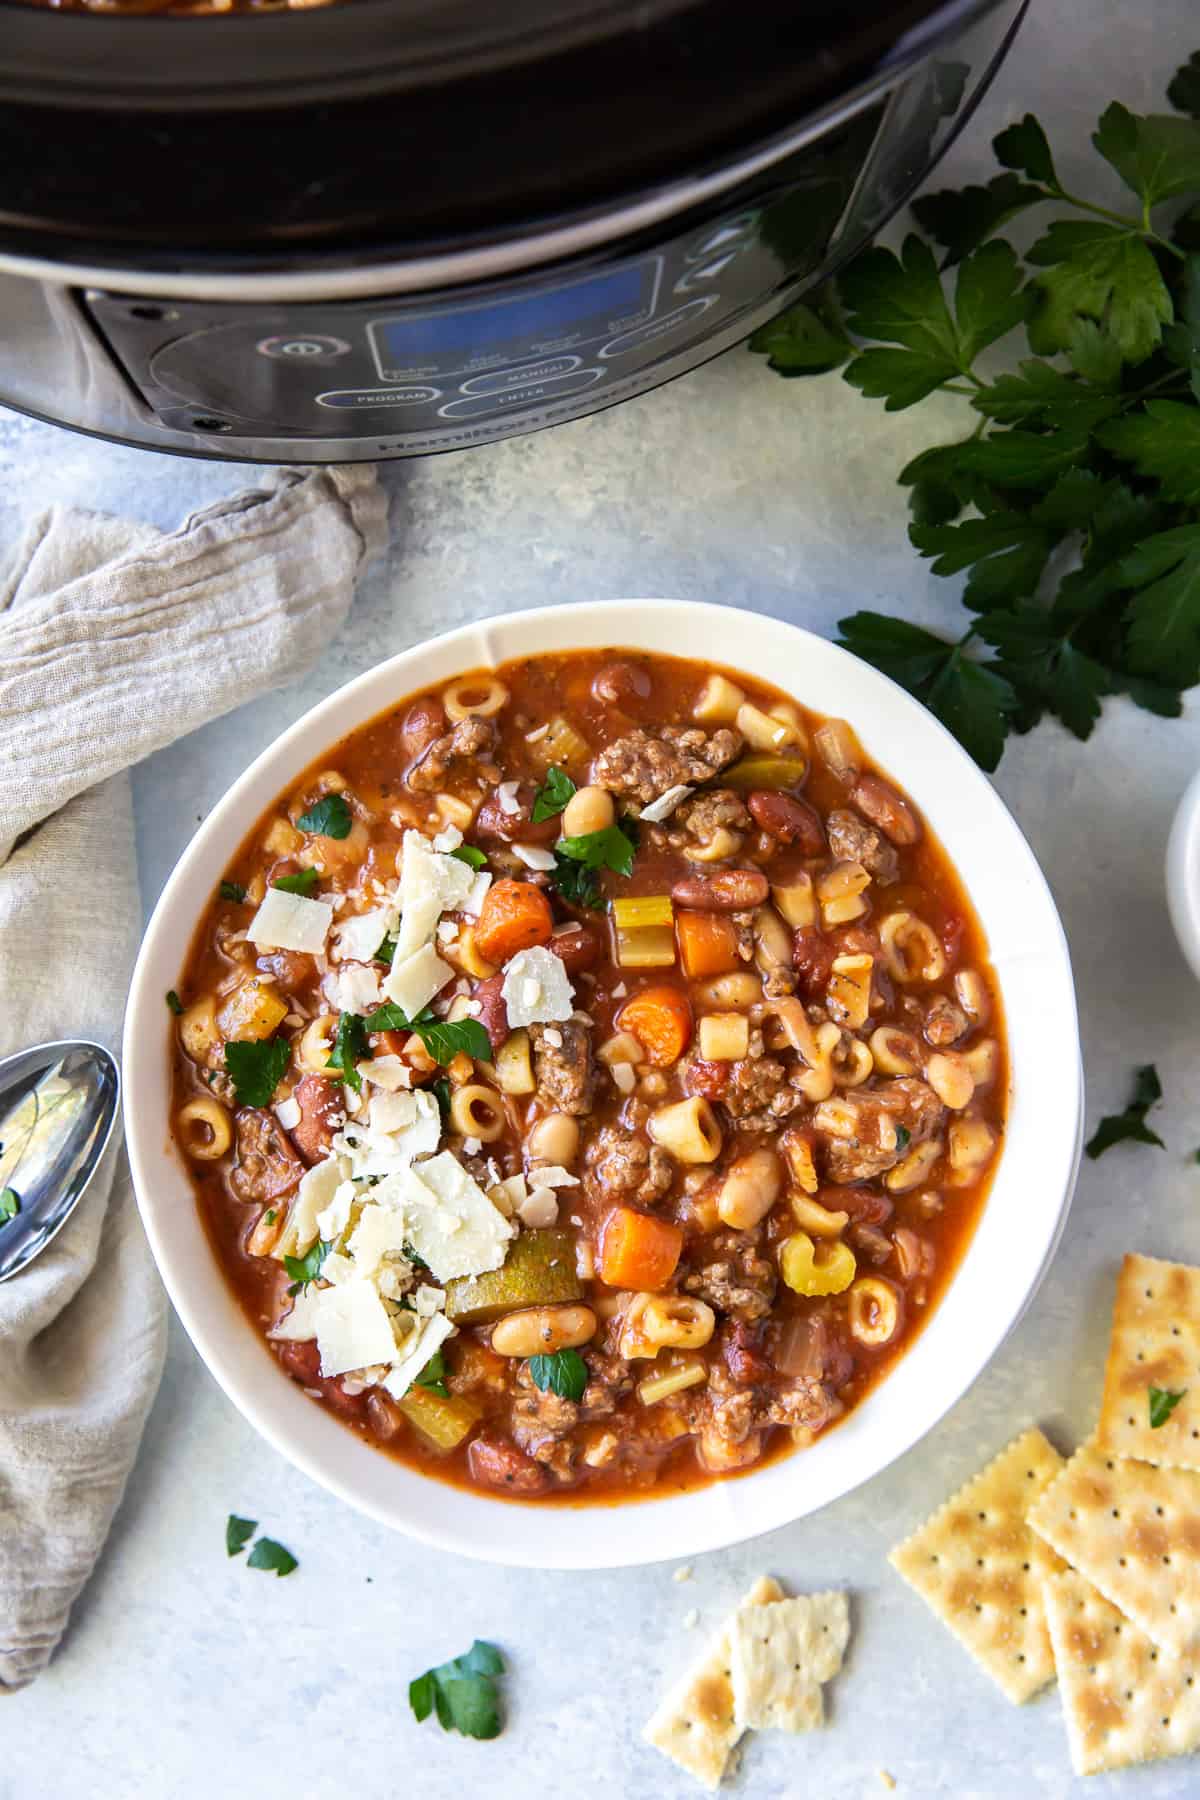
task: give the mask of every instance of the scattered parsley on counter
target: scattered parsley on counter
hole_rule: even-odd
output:
[[[319,1277],[325,1260],[332,1248],[332,1241],[317,1240],[303,1257],[283,1256],[285,1272],[292,1279],[287,1293],[293,1296],[307,1288],[310,1283]]]
[[[1149,1424],[1152,1429],[1157,1429],[1163,1426],[1174,1410],[1186,1396],[1188,1390],[1171,1391],[1151,1386],[1148,1393],[1149,1415]]]
[[[298,829],[307,833],[342,840],[349,835],[352,824],[352,816],[348,803],[341,794],[331,793],[325,795],[297,820]]]
[[[242,885],[228,880],[224,880],[220,883],[219,892],[221,899],[240,904],[246,900],[247,889]]]
[[[443,1730],[458,1730],[462,1735],[479,1739],[492,1739],[500,1734],[501,1724],[496,1678],[505,1672],[504,1659],[496,1646],[476,1639],[471,1648],[465,1655],[427,1671],[409,1684],[409,1702],[415,1718],[421,1723],[435,1711]]]
[[[1162,1098],[1162,1087],[1154,1065],[1145,1065],[1135,1071],[1133,1099],[1122,1114],[1103,1116],[1096,1131],[1086,1145],[1086,1153],[1093,1161],[1115,1144],[1132,1141],[1164,1148],[1163,1140],[1146,1125],[1148,1111]]]
[[[463,844],[452,850],[449,854],[454,858],[462,862],[476,871],[483,869],[487,861],[487,856],[483,851],[474,846]]]
[[[532,823],[539,823],[560,814],[577,791],[575,783],[562,767],[552,766],[548,769],[544,784],[536,794],[532,811]]]
[[[176,1017],[183,1013],[184,1009],[183,1005],[176,991],[172,989],[168,991],[165,997],[168,1008]]]
[[[228,1556],[232,1557],[241,1553],[257,1529],[257,1521],[248,1520],[231,1514],[228,1518],[226,1528],[226,1547]]]
[[[278,890],[311,898],[319,882],[319,872],[314,868],[309,867],[292,874],[283,875],[270,884]]]
[[[256,1541],[245,1565],[252,1569],[274,1573],[278,1577],[285,1577],[298,1567],[298,1561],[282,1544],[263,1536]]]
[[[427,1008],[411,1019],[394,1002],[386,1002],[365,1018],[366,1031],[373,1032],[388,1030],[411,1031],[418,1035],[429,1055],[442,1066],[446,1066],[460,1050],[475,1059],[490,1062],[494,1053],[486,1028],[478,1020],[469,1018],[456,1021],[441,1021]]]
[[[588,1368],[577,1349],[565,1349],[549,1354],[537,1355],[528,1360],[529,1375],[537,1388],[576,1402],[581,1399],[588,1383]]]
[[[7,1223],[17,1216],[21,1209],[21,1203],[19,1195],[15,1189],[7,1185],[0,1193],[0,1223]]]
[[[962,601],[970,616],[956,640],[871,611],[842,619],[840,643],[905,686],[943,722],[984,769],[996,768],[1008,737],[1053,714],[1080,739],[1089,738],[1107,696],[1120,694],[1162,717],[1179,717],[1183,690],[1200,682],[1200,90],[1194,58],[1167,89],[1177,114],[1137,115],[1116,102],[1104,111],[1092,140],[1106,182],[1116,176],[1128,192],[1112,211],[1063,187],[1043,126],[1029,114],[992,140],[1000,171],[984,185],[926,193],[912,204],[918,227],[897,253],[877,246],[862,252],[835,281],[756,331],[749,345],[783,376],[802,377],[840,368],[847,383],[896,412],[939,390],[960,398],[965,416],[959,439],[915,455],[897,477],[909,492],[910,542],[940,576],[967,575]],[[1022,255],[997,234],[1014,216],[1051,205]],[[1025,334],[1024,359],[997,374],[989,349],[1017,327]]]
[[[224,1044],[225,1067],[233,1082],[239,1104],[262,1108],[268,1105],[288,1065],[291,1049],[286,1039],[229,1041]]]
[[[361,1015],[343,1012],[339,1017],[333,1045],[325,1067],[340,1074],[346,1086],[357,1093],[362,1091],[362,1081],[356,1066],[358,1060],[371,1060],[372,1054],[367,1039],[367,1025]]]

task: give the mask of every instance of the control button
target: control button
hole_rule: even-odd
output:
[[[622,356],[675,332],[683,325],[697,319],[718,301],[718,295],[709,295],[691,301],[679,308],[617,337],[599,351],[599,356],[604,359]]]
[[[541,361],[508,368],[469,378],[461,383],[461,392],[473,394],[490,394],[531,382],[552,379],[578,368],[582,360],[579,356],[563,355],[546,358]]]
[[[332,336],[290,333],[271,336],[260,341],[256,347],[259,354],[269,357],[299,362],[321,363],[333,361],[350,351],[351,345],[343,339]]]
[[[475,394],[447,403],[438,409],[439,416],[449,419],[466,419],[525,406],[545,398],[554,399],[585,389],[603,377],[607,371],[599,368],[584,368],[576,371],[508,388],[492,394]]]
[[[329,408],[380,408],[413,406],[427,403],[440,397],[442,390],[431,386],[413,386],[334,390],[317,395],[317,404]]]

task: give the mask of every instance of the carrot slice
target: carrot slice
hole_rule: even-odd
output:
[[[666,1067],[673,1065],[687,1048],[692,1036],[692,1013],[687,997],[680,989],[665,984],[641,989],[623,1006],[617,1019],[618,1026],[636,1036],[646,1052],[646,1059],[655,1066]]]
[[[729,917],[716,912],[678,911],[675,920],[681,959],[686,974],[693,979],[701,979],[733,970],[739,966],[736,929]]]
[[[506,879],[494,884],[487,892],[478,922],[474,930],[474,944],[486,961],[501,966],[520,950],[549,943],[553,932],[553,917],[549,903],[542,891],[528,882]]]
[[[601,1232],[599,1273],[602,1281],[613,1287],[643,1291],[661,1289],[674,1273],[683,1246],[683,1233],[680,1226],[627,1207],[616,1207],[608,1214]]]

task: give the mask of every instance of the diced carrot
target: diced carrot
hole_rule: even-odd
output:
[[[618,1028],[631,1032],[643,1046],[648,1061],[656,1066],[669,1067],[679,1060],[689,1044],[692,1034],[692,1013],[687,997],[680,989],[666,984],[643,988],[625,1003],[617,1018]]]
[[[640,1291],[657,1290],[664,1286],[674,1272],[682,1250],[683,1234],[680,1226],[627,1207],[616,1207],[607,1216],[600,1237],[600,1278],[609,1286]]]
[[[496,883],[488,890],[474,934],[474,942],[481,955],[492,964],[502,965],[520,950],[549,943],[553,932],[553,919],[549,903],[542,891],[528,882],[506,879]]]
[[[736,928],[728,916],[715,912],[677,911],[675,920],[682,964],[687,975],[694,980],[731,971],[739,966]]]

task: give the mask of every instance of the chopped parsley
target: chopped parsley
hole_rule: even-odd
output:
[[[219,894],[221,899],[240,904],[246,900],[247,889],[241,884],[226,880],[222,880],[219,887]]]
[[[478,1020],[471,1018],[454,1021],[438,1020],[428,1007],[411,1019],[394,1002],[386,1002],[365,1018],[366,1031],[399,1030],[412,1031],[419,1037],[429,1055],[442,1066],[447,1066],[456,1054],[461,1051],[478,1060],[490,1062],[493,1058],[492,1045],[486,1029]]]
[[[371,1060],[372,1054],[367,1039],[367,1027],[361,1015],[345,1012],[340,1015],[332,1048],[326,1067],[339,1074],[347,1086],[357,1093],[362,1090],[362,1081],[356,1066],[359,1059]]]
[[[560,839],[555,847],[555,867],[550,878],[566,901],[593,909],[600,904],[601,890],[596,871],[608,869],[624,877],[632,873],[636,842],[637,822],[624,818],[619,824],[594,832]]]
[[[0,1193],[0,1223],[7,1223],[17,1216],[21,1209],[21,1203],[19,1195],[15,1189],[7,1185]]]
[[[171,1013],[177,1016],[181,1015],[185,1009],[176,991],[173,989],[168,991],[165,997],[167,1006]]]
[[[257,1528],[257,1521],[242,1518],[231,1514],[228,1518],[226,1528],[226,1542],[227,1556],[232,1557],[240,1554],[250,1540]]]
[[[264,1536],[256,1541],[245,1565],[252,1569],[274,1573],[278,1577],[283,1577],[294,1571],[298,1566],[297,1560],[282,1544]]]
[[[445,1379],[448,1371],[443,1351],[439,1348],[415,1379],[417,1385],[443,1398],[449,1398],[449,1393]]]
[[[352,817],[348,803],[341,794],[331,793],[325,795],[297,820],[298,828],[306,833],[342,840],[349,835],[352,824]]]
[[[588,1383],[587,1364],[576,1349],[564,1349],[550,1354],[536,1355],[528,1360],[528,1367],[531,1378],[537,1388],[576,1402],[581,1399]]]
[[[1161,1100],[1163,1090],[1156,1070],[1152,1064],[1136,1069],[1132,1099],[1122,1114],[1103,1116],[1096,1131],[1086,1145],[1086,1153],[1093,1161],[1115,1144],[1130,1141],[1165,1148],[1163,1140],[1145,1124],[1148,1111]]]
[[[451,1086],[448,1078],[443,1077],[432,1084],[432,1090],[436,1097],[444,1120],[449,1116],[451,1099]]]
[[[390,967],[393,962],[398,939],[395,935],[385,935],[377,949],[373,955],[372,960]]]
[[[293,874],[284,875],[270,883],[274,888],[289,893],[311,897],[319,882],[319,872],[314,868],[306,867]]]
[[[504,1658],[494,1645],[477,1639],[466,1654],[425,1672],[409,1684],[409,1701],[414,1717],[421,1723],[434,1712],[444,1730],[458,1730],[462,1735],[478,1739],[492,1739],[500,1734],[501,1724],[496,1678],[505,1672]]]
[[[1185,1398],[1188,1390],[1171,1391],[1151,1386],[1148,1393],[1149,1423],[1152,1429],[1161,1428],[1181,1401]]]
[[[552,766],[547,771],[546,780],[535,796],[532,812],[532,823],[539,823],[560,814],[577,791],[575,783],[562,767]]]
[[[291,1052],[290,1044],[284,1039],[231,1041],[224,1044],[225,1067],[233,1082],[237,1100],[242,1104],[264,1109],[269,1103],[289,1063]]]
[[[897,1149],[901,1151],[906,1150],[911,1140],[911,1131],[902,1125],[898,1125],[896,1128]]]
[[[317,1240],[303,1257],[285,1255],[283,1259],[285,1272],[292,1280],[287,1293],[293,1296],[306,1289],[308,1285],[319,1277],[325,1260],[332,1248],[332,1241]]]
[[[474,846],[463,844],[450,851],[450,855],[477,871],[485,867],[487,860],[486,853]]]
[[[264,1216],[265,1223],[272,1224],[276,1221],[277,1215],[277,1211],[274,1207],[266,1209]]]

